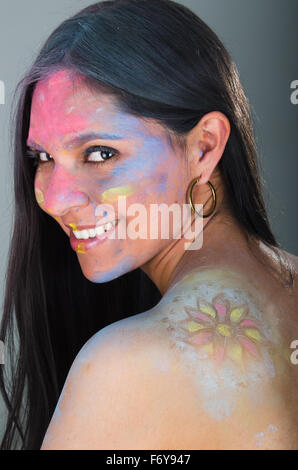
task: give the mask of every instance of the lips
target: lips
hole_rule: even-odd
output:
[[[83,254],[97,246],[102,243],[109,238],[114,231],[118,223],[116,220],[116,224],[109,230],[93,238],[85,239],[77,239],[73,232],[73,228],[71,228],[70,237],[70,242],[72,249],[78,253],[82,253]],[[78,231],[86,230],[94,228],[94,225],[82,225],[76,227]]]

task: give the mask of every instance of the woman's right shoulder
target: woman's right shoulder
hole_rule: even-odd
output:
[[[292,282],[290,282],[292,289],[298,290],[297,275],[298,277],[298,256],[283,249],[278,247],[270,248],[266,245],[264,243],[260,243],[260,248],[269,258],[276,272],[280,270],[285,274],[291,275],[288,278],[292,278]],[[278,256],[275,254],[278,253]]]
[[[156,413],[152,419],[161,430],[161,436],[175,435],[176,442],[195,447],[199,441],[204,448],[203,437],[209,430],[222,442],[222,446],[237,445],[237,436],[243,434],[241,415],[249,416],[252,433],[249,437],[249,446],[255,446],[253,434],[269,426],[274,427],[273,438],[277,427],[281,426],[289,431],[278,436],[286,443],[292,426],[297,425],[298,411],[291,402],[287,408],[282,405],[284,397],[280,391],[286,388],[286,394],[292,394],[292,383],[298,384],[297,368],[290,363],[290,344],[280,328],[280,319],[267,298],[262,302],[262,285],[257,293],[255,287],[247,282],[247,278],[234,270],[212,268],[190,272],[170,289],[156,306],[150,310],[114,323],[94,335],[85,347],[85,354],[80,355],[83,360],[99,366],[105,364],[104,371],[109,373],[123,389],[130,386],[133,376],[140,406],[154,406]],[[229,437],[230,441],[225,443],[225,436],[232,426],[237,432]],[[298,326],[290,328],[291,334],[298,338]],[[178,421],[184,429],[183,433],[175,426],[170,424]],[[288,413],[293,410],[293,419],[287,421]],[[185,429],[193,429],[189,434]],[[239,448],[243,445],[240,438]]]
[[[265,283],[246,275],[245,272],[226,267],[197,269],[191,271],[169,289],[156,306],[149,310],[116,322],[102,329],[89,340],[84,348],[91,350],[104,344],[117,344],[119,349],[138,347],[142,350],[147,342],[152,345],[155,337],[156,345],[171,342],[171,349],[176,349],[177,341],[182,348],[183,341],[179,343],[178,338],[185,338],[186,342],[203,341],[203,333],[209,332],[213,329],[216,337],[223,337],[228,345],[229,332],[234,335],[236,331],[256,336],[246,341],[247,346],[252,341],[251,350],[257,342],[257,338],[266,336],[265,332],[278,343],[281,339],[278,333],[283,322],[290,321],[292,330],[296,328],[298,333],[298,317],[294,311],[297,307],[298,293],[297,275],[298,271],[298,257],[282,250],[283,258],[288,260],[288,265],[294,274],[292,296],[284,289],[272,296],[272,290],[268,290]],[[286,309],[289,314],[289,320],[284,312]],[[247,327],[243,331],[239,330],[243,327]]]
[[[283,250],[282,250],[284,254],[288,257],[290,261],[293,265],[295,269],[296,273],[297,275],[298,273],[298,256],[295,255],[291,253],[287,252]]]
[[[291,269],[294,274],[294,286],[298,291],[298,284],[297,280],[298,272],[298,256],[295,255],[282,249],[279,249],[279,251],[287,261],[288,263],[288,269]]]

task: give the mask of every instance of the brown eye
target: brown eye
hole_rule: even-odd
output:
[[[110,148],[102,146],[95,146],[88,148],[84,153],[85,159],[86,157],[87,162],[94,163],[102,163],[110,159],[115,156],[118,152]]]
[[[46,152],[32,149],[33,148],[28,148],[26,153],[25,156],[32,159],[34,167],[36,167],[41,164],[44,164],[54,159]]]

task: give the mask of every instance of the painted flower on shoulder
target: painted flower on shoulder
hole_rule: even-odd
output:
[[[189,318],[181,321],[188,332],[188,337],[187,342],[198,347],[207,354],[207,357],[212,357],[218,365],[228,358],[239,365],[243,366],[246,359],[253,358],[257,359],[261,353],[261,346],[265,344],[266,340],[260,331],[260,326],[256,320],[250,316],[249,308],[248,304],[234,305],[232,308],[229,301],[224,294],[218,294],[213,299],[211,303],[196,299],[197,308],[183,306]]]

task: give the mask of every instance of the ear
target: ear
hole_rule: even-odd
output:
[[[194,177],[201,175],[199,183],[202,185],[207,183],[218,163],[223,153],[230,134],[231,128],[228,118],[222,113],[217,111],[213,111],[203,116],[194,128],[190,132],[187,136],[186,141],[189,157],[189,164],[191,168],[191,172]]]

